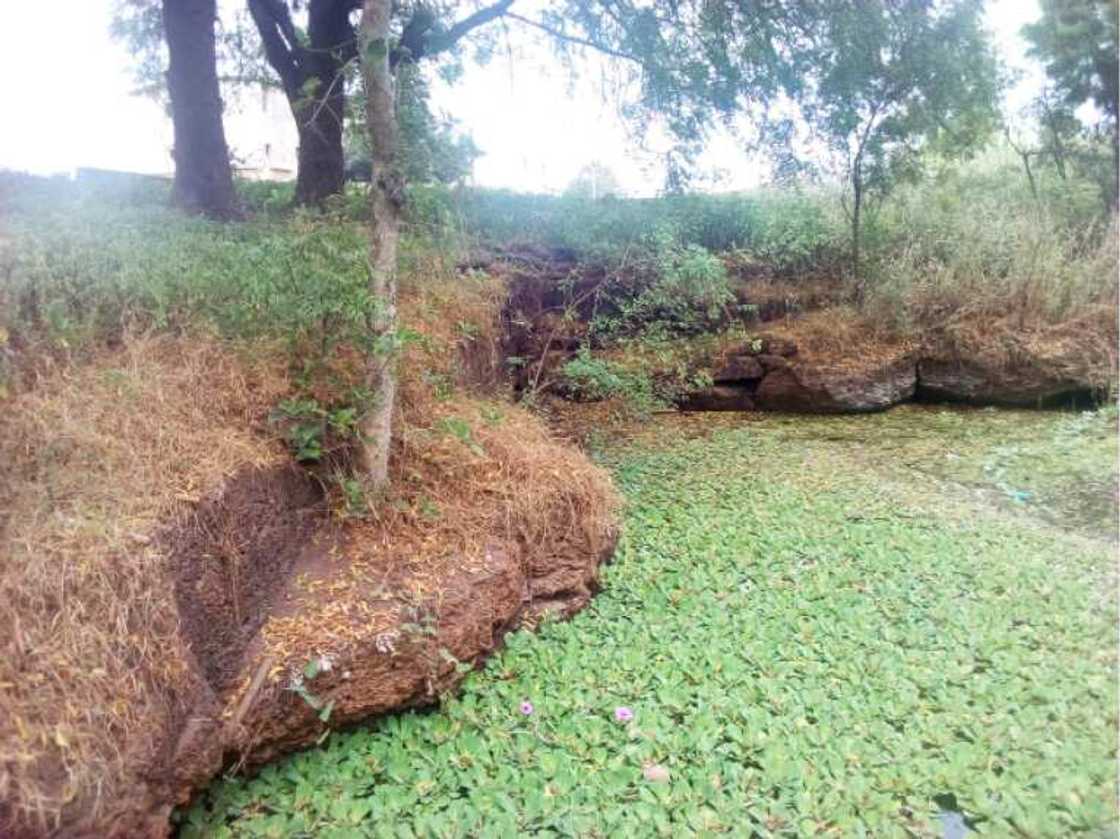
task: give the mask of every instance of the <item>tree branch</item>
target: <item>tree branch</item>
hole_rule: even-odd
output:
[[[507,11],[504,16],[539,30],[558,40],[593,49],[607,55],[641,64],[641,59],[634,55],[620,51],[609,46],[576,36],[565,33],[541,22],[533,20],[512,12]]]
[[[304,80],[301,59],[302,48],[299,43],[287,4],[282,0],[248,0],[249,10],[262,40],[267,60],[279,76],[286,93],[290,98],[297,95]]]
[[[390,64],[394,68],[403,61],[415,62],[451,48],[468,33],[507,14],[514,0],[500,0],[490,6],[482,8],[455,24],[445,32],[432,34],[432,29],[436,21],[431,11],[421,7],[412,16],[402,32],[398,45],[391,53]]]
[[[450,48],[463,37],[471,31],[509,13],[509,9],[513,4],[514,0],[499,0],[499,2],[479,10],[454,25],[434,43],[429,45],[429,54],[433,54]]]

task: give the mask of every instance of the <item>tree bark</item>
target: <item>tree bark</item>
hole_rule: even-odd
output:
[[[367,361],[367,385],[375,396],[375,403],[362,420],[363,441],[359,464],[368,488],[380,491],[388,482],[388,468],[396,390],[396,359],[395,348],[398,240],[404,192],[404,182],[398,159],[398,129],[395,109],[394,80],[390,65],[390,32],[391,0],[364,0],[359,37],[359,47],[367,98],[367,125],[372,153],[371,208],[371,239],[368,257],[370,292],[379,303],[372,327],[378,351]]]
[[[319,205],[328,197],[342,192],[344,185],[343,131],[345,112],[345,80],[342,75],[347,58],[355,53],[354,44],[355,33],[349,22],[349,4],[338,0],[312,0],[309,6],[308,37],[311,48],[306,54],[305,67],[306,78],[314,79],[314,92],[309,101],[294,107],[299,139],[296,197],[298,204]]]
[[[853,196],[853,209],[851,219],[851,234],[852,240],[851,253],[853,276],[858,293],[862,293],[862,283],[860,279],[861,212],[862,208],[863,187],[861,165],[857,162],[852,174]]]
[[[222,119],[222,106],[216,64],[214,25],[217,16],[216,0],[162,0],[163,19],[170,60],[167,76],[174,130],[174,198],[179,205],[191,212],[199,212],[218,219],[227,219],[239,215]]]
[[[1019,152],[1025,170],[1033,200],[1038,203],[1038,193],[1035,178],[1030,163],[1030,153],[1025,151]]]

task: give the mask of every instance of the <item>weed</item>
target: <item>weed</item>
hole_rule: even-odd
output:
[[[317,715],[321,722],[328,723],[334,707],[334,700],[324,702],[307,687],[307,682],[314,680],[320,673],[329,671],[333,665],[329,656],[321,656],[309,660],[301,670],[294,671],[290,674],[287,689],[301,698]]]
[[[597,401],[612,399],[621,399],[632,412],[640,416],[648,416],[651,411],[665,406],[665,402],[657,397],[652,379],[643,371],[628,370],[609,360],[593,357],[587,348],[583,347],[562,369],[562,376],[557,385],[566,394],[578,400]]]

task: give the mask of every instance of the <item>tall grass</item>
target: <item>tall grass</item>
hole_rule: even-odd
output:
[[[896,192],[873,221],[875,248],[866,304],[881,317],[901,321],[927,321],[969,311],[994,315],[1014,314],[1024,321],[1055,323],[1076,316],[1092,306],[1114,306],[1117,294],[1117,218],[1104,215],[1094,183],[1062,179],[1043,168],[1038,174],[1038,197],[1031,194],[1023,171],[1009,157],[997,151],[934,179]]]
[[[884,201],[870,205],[863,233],[864,259],[858,277],[853,276],[848,258],[850,231],[838,189],[764,189],[742,194],[672,196],[655,199],[588,199],[534,195],[479,189],[444,196],[466,230],[484,243],[542,244],[580,259],[616,265],[637,255],[648,257],[669,244],[716,253],[731,266],[746,267],[795,282],[825,278],[836,283],[838,302],[856,304],[885,324],[904,331],[921,328],[954,312],[1016,313],[1025,321],[1052,323],[1075,317],[1087,307],[1114,305],[1117,293],[1116,222],[1104,212],[1096,183],[1035,163],[1036,195],[1011,150],[996,146],[972,161],[954,166],[936,163],[923,181],[898,186]]]
[[[706,270],[682,274],[686,285],[671,294],[688,299],[693,275],[705,282],[704,300],[729,299],[729,289],[706,286],[760,273],[793,282],[828,280],[835,286],[837,302],[860,305],[877,320],[899,330],[919,330],[959,312],[1018,313],[1024,321],[1053,323],[1075,318],[1088,307],[1114,305],[1117,293],[1116,226],[1102,212],[1095,184],[1038,167],[1036,196],[1009,151],[996,149],[965,165],[941,170],[915,185],[901,187],[868,215],[863,275],[851,278],[847,260],[849,229],[835,189],[763,189],[745,194],[674,196],[656,199],[588,199],[517,194],[501,190],[418,187],[411,191],[403,257],[405,273],[424,273],[436,259],[448,268],[466,238],[487,245],[534,244],[610,268],[644,266],[625,291],[636,299],[675,278],[682,260]],[[112,339],[130,330],[182,330],[200,323],[229,336],[279,335],[321,347],[337,340],[361,342],[368,314],[379,304],[366,293],[364,214],[367,208],[361,188],[352,188],[323,214],[290,210],[288,186],[246,184],[242,193],[252,220],[226,225],[184,217],[169,208],[166,184],[139,181],[123,191],[0,174],[0,204],[5,232],[0,244],[0,328],[8,350],[37,346],[69,354],[91,341]]]

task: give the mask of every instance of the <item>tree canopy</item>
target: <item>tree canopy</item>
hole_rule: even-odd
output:
[[[1120,172],[1120,77],[1118,30],[1120,23],[1120,2],[1116,0],[1041,0],[1041,19],[1024,27],[1023,34],[1031,44],[1030,54],[1043,63],[1052,87],[1033,104],[1042,129],[1044,150],[1054,161],[1064,178],[1066,164],[1078,166],[1099,184],[1105,203],[1110,207],[1116,207]],[[1083,126],[1074,111],[1087,104],[1093,104],[1102,118],[1096,123]]]
[[[1023,34],[1031,44],[1030,54],[1042,62],[1055,88],[1069,105],[1076,107],[1090,101],[1114,124],[1117,119],[1120,96],[1118,27],[1120,23],[1120,3],[1116,0],[1041,0],[1042,15],[1038,21],[1023,28]]]
[[[804,76],[788,90],[810,130],[810,139],[822,143],[838,161],[849,191],[846,206],[852,222],[853,269],[858,271],[860,226],[867,199],[884,194],[897,180],[915,177],[930,150],[946,155],[961,155],[981,146],[998,123],[998,65],[982,25],[982,0],[936,3],[916,1],[838,4],[807,27],[802,45]]]

